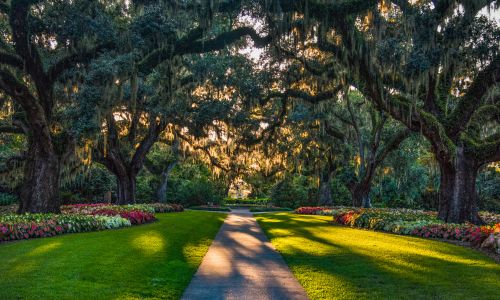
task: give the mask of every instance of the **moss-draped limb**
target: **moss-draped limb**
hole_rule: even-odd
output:
[[[483,101],[482,100],[485,95],[491,88],[491,87],[500,82],[500,55],[497,55],[487,67],[478,73],[472,84],[468,89],[466,93],[460,100],[457,106],[451,115],[448,116],[444,122],[446,125],[447,131],[450,137],[455,137],[464,130],[473,114],[481,105]]]
[[[87,63],[98,54],[98,52],[105,50],[110,49],[114,46],[114,42],[108,42],[97,46],[70,54],[65,57],[61,59],[50,67],[47,71],[47,79],[49,84],[53,84],[62,73],[80,63]]]
[[[158,140],[160,133],[166,129],[167,123],[164,119],[157,118],[154,116],[150,116],[150,120],[147,134],[143,138],[136,149],[131,161],[131,169],[134,174],[138,174],[144,163],[146,156],[149,152],[154,143]]]
[[[377,0],[361,0],[339,1],[330,2],[325,3],[324,1],[304,1],[282,0],[279,3],[280,7],[283,12],[297,12],[310,15],[312,17],[326,21],[344,17],[347,15],[357,14],[365,11],[371,8],[375,8],[379,1]]]
[[[166,60],[175,56],[181,56],[187,54],[191,54],[204,53],[222,49],[246,36],[250,37],[253,41],[256,47],[264,47],[272,40],[271,36],[261,37],[252,27],[241,27],[228,32],[225,32],[220,34],[214,38],[207,40],[202,40],[203,34],[202,36],[203,31],[199,28],[192,31],[184,38],[179,39],[175,44],[151,51],[138,65],[139,70],[142,72],[147,72]]]
[[[48,85],[43,67],[42,59],[37,49],[31,42],[31,35],[29,30],[28,17],[29,11],[31,6],[42,1],[39,0],[13,0],[11,3],[10,18],[9,22],[12,30],[12,36],[16,52],[23,60],[25,69],[35,83],[36,85],[38,95],[46,111],[47,112],[51,110],[52,103],[49,96],[51,89]]]
[[[390,140],[382,147],[377,152],[375,158],[375,159],[378,165],[379,164],[383,162],[383,161],[388,155],[390,153],[399,147],[399,146],[404,140],[410,136],[411,132],[411,131],[405,128],[400,130],[391,136]]]

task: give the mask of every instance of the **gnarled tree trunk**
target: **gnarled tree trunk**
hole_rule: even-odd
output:
[[[120,205],[128,204],[132,204],[136,203],[135,193],[136,191],[136,175],[129,172],[122,174],[116,174],[117,184],[117,199],[116,203]]]
[[[476,185],[476,181],[479,165],[474,157],[466,155],[463,147],[457,147],[456,153],[456,157],[452,159],[438,159],[441,173],[439,197],[439,218],[444,221],[450,223],[463,223],[467,221],[477,224],[483,223],[478,214]]]
[[[353,202],[353,206],[358,207],[370,208],[372,206],[371,204],[371,200],[369,196],[369,195],[371,188],[371,183],[361,182],[353,182],[348,185],[349,192],[350,191]]]
[[[58,192],[59,186],[60,164],[58,156],[54,153],[53,149],[44,149],[40,143],[34,142],[30,142],[24,173],[24,182],[20,189],[20,203],[18,213],[43,213],[52,212],[56,213],[60,211],[60,204]]]

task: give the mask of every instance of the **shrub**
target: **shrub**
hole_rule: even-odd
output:
[[[480,211],[479,214],[481,218],[486,224],[493,225],[499,223],[500,223],[500,214],[496,214],[491,212],[484,211]]]
[[[205,178],[198,178],[200,179],[189,180],[183,181],[179,186],[176,195],[171,198],[173,202],[177,202],[182,204],[186,206],[190,206],[203,205],[209,203],[221,203],[221,197],[217,193],[215,186],[212,182]]]
[[[287,207],[296,208],[305,205],[309,204],[309,192],[310,188],[309,183],[307,178],[303,176],[295,176],[291,177],[288,177],[283,180],[279,182],[272,188],[271,193],[271,198],[274,205],[281,207]]]
[[[63,204],[88,203],[99,201],[105,202],[105,194],[115,189],[116,181],[115,177],[104,167],[95,163],[90,165],[88,169],[84,172],[81,172],[76,175],[73,180],[67,182],[62,185],[60,195]]]
[[[180,212],[184,211],[184,207],[182,205],[178,204],[155,203],[154,203],[148,205],[154,208],[154,212],[159,213],[179,212]]]
[[[18,203],[18,197],[12,194],[6,193],[0,193],[0,206],[5,206],[10,205],[16,203]]]
[[[156,193],[160,182],[157,177],[152,175],[147,172],[143,171],[137,178],[136,191],[136,197],[140,203],[152,203],[157,197]]]

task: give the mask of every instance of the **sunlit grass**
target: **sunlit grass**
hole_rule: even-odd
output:
[[[223,221],[225,214],[191,211],[180,213],[158,214],[159,222],[124,229],[87,233],[64,235],[59,237],[0,244],[0,299],[166,299],[175,299],[179,298],[191,279]]]
[[[408,299],[498,299],[500,288],[500,266],[484,255],[474,250],[441,242],[332,225],[328,223],[332,217],[295,215],[288,213],[258,215],[257,219],[276,248],[284,257],[295,275],[306,290],[311,299],[359,299],[363,298]]]

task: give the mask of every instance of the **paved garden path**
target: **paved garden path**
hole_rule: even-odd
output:
[[[209,249],[198,270],[181,299],[214,299],[308,299],[304,290],[293,275],[281,256],[270,243],[253,216],[246,210],[234,210],[228,216]]]

